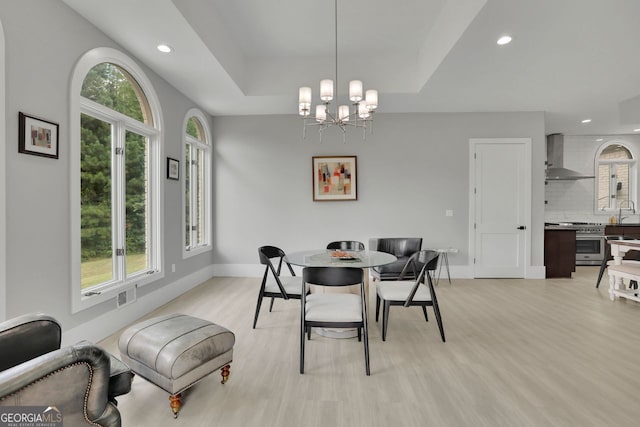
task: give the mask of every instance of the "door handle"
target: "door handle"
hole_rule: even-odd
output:
[[[525,230],[526,228],[526,226],[520,226],[516,228],[519,230]]]

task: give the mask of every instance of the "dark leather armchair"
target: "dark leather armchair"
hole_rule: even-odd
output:
[[[92,343],[83,342],[60,349],[61,335],[60,325],[54,318],[41,314],[28,314],[0,323],[0,398],[0,406],[34,406],[55,407],[63,417],[64,425],[84,425],[121,426],[120,414],[115,405],[114,397],[126,393],[130,390],[132,375],[129,369],[120,361]]]
[[[371,271],[374,280],[398,280],[399,276],[410,257],[416,252],[421,250],[422,244],[422,238],[371,238],[369,241],[369,250],[379,251],[389,253],[394,255],[398,258],[396,262],[389,264],[372,268]],[[408,280],[412,280],[416,278],[412,271],[405,274],[404,278]]]

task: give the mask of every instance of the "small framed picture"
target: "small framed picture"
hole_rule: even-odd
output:
[[[171,158],[167,158],[167,179],[178,180],[179,180],[180,171],[179,162],[178,160]]]
[[[21,153],[34,155],[58,159],[59,155],[58,149],[59,131],[59,125],[55,123],[19,112],[19,152]]]
[[[312,159],[313,171],[313,201],[342,201],[357,200],[357,160],[356,156],[314,156]]]

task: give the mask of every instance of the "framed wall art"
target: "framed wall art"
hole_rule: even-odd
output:
[[[21,153],[34,155],[58,159],[59,155],[58,145],[59,133],[59,128],[58,124],[19,112],[19,144],[18,151]]]
[[[167,178],[170,179],[175,180],[179,180],[179,171],[180,173],[179,161],[175,159],[171,158],[167,158]]]
[[[313,174],[313,201],[342,201],[357,200],[357,160],[356,156],[315,156],[312,158]]]

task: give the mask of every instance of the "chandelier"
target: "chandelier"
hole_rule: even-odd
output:
[[[330,79],[325,79],[320,81],[320,97],[321,103],[315,106],[315,115],[311,115],[312,107],[312,92],[310,87],[299,87],[299,115],[304,118],[303,137],[305,139],[307,126],[318,126],[319,139],[322,141],[322,132],[331,127],[339,127],[343,133],[343,141],[346,142],[346,131],[349,127],[363,129],[363,139],[366,139],[366,133],[367,129],[372,132],[373,115],[378,105],[378,90],[368,90],[363,94],[363,83],[359,80],[353,80],[349,82],[349,98],[351,105],[346,104],[332,106],[331,102],[334,98],[334,81]],[[336,105],[337,103],[338,73],[337,0],[334,3],[335,27],[335,79]]]

